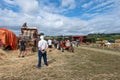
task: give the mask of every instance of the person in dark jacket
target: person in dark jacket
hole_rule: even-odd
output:
[[[26,42],[23,37],[22,37],[19,42],[20,48],[20,52],[18,57],[24,57],[25,55]]]

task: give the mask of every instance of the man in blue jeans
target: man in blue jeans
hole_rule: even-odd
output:
[[[46,53],[48,46],[47,42],[48,41],[44,40],[44,36],[40,36],[40,41],[38,43],[38,63],[37,68],[40,68],[41,66],[41,60],[43,56],[44,63],[47,67],[48,66],[47,57],[47,53]]]

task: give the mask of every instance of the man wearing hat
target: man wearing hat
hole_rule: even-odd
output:
[[[47,42],[48,41],[44,40],[44,36],[40,36],[40,41],[38,43],[38,63],[37,68],[40,68],[41,66],[41,59],[43,56],[44,63],[47,67],[48,66],[47,57],[47,53],[46,53],[48,46]]]

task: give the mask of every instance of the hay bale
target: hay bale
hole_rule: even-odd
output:
[[[111,43],[110,48],[120,48],[120,43]]]
[[[5,55],[6,53],[4,50],[0,49],[0,55]]]
[[[96,41],[96,44],[100,44],[102,42],[100,41]]]
[[[116,42],[114,43],[120,43],[120,39],[118,39],[114,41]]]
[[[4,59],[2,58],[6,57],[6,52],[4,50],[0,49],[0,59]]]

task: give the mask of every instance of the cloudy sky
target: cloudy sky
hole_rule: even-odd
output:
[[[39,33],[43,33],[46,35],[86,35],[92,33],[120,33],[120,0],[0,0],[0,27],[4,27],[8,28],[18,35],[19,33],[20,35],[20,29],[24,22],[27,22],[27,25],[30,27],[37,27],[37,28],[39,31]]]

